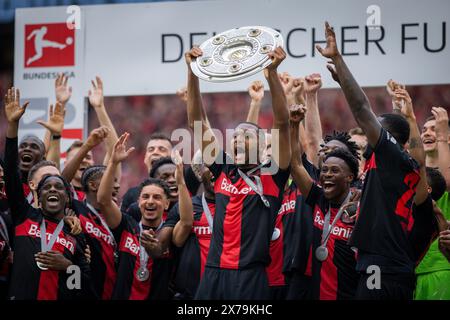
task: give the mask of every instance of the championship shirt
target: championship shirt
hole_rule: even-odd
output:
[[[32,207],[25,198],[19,172],[17,165],[18,161],[17,138],[10,139],[6,137],[6,146],[5,151],[8,156],[5,160],[5,174],[6,190],[11,211],[13,223],[15,227],[14,250],[14,260],[10,282],[9,299],[14,300],[51,300],[85,298],[90,296],[90,270],[84,254],[85,242],[83,234],[72,236],[66,225],[56,236],[56,240],[51,250],[58,251],[80,268],[81,274],[81,289],[68,288],[67,282],[68,278],[71,274],[64,271],[44,270],[38,268],[34,255],[41,251],[41,224],[43,220],[46,227],[46,237],[48,241],[55,230],[59,221],[44,216],[41,210]]]
[[[259,265],[267,266],[270,262],[269,248],[277,214],[281,203],[285,185],[289,175],[289,169],[279,169],[274,175],[266,174],[259,175],[262,186],[262,193],[271,206],[267,208],[261,198],[244,180],[239,174],[235,164],[227,164],[225,152],[221,151],[217,159],[209,168],[216,179],[214,189],[216,196],[216,209],[212,239],[206,265],[210,267],[229,269],[244,269]]]
[[[345,300],[354,298],[359,276],[355,269],[356,263],[355,253],[347,243],[353,229],[353,225],[344,223],[340,218],[331,229],[329,238],[326,244],[328,252],[328,256],[326,260],[322,262],[316,258],[315,254],[316,250],[322,243],[322,237],[326,214],[330,211],[330,220],[329,224],[330,228],[340,208],[330,204],[324,196],[323,190],[314,183],[305,202],[314,208],[313,215],[313,234],[311,247],[307,270],[310,270],[312,278],[312,298],[323,300]]]
[[[196,196],[192,198],[194,220],[191,232],[185,243],[178,254],[178,260],[177,271],[175,275],[175,291],[180,294],[183,299],[193,299],[204,271],[207,257],[210,246],[211,236],[212,232],[203,208],[201,196]],[[179,207],[177,203],[169,213],[168,218],[162,227],[175,227],[176,223],[180,220]],[[215,204],[214,200],[205,198],[212,216],[214,217],[215,213]]]
[[[413,200],[417,184],[420,179],[417,162],[398,144],[394,137],[381,127],[380,137],[374,149],[368,147],[364,155],[366,159],[364,184],[361,197],[359,212],[355,227],[350,240],[350,245],[358,249],[358,259],[357,270],[365,272],[370,265],[379,265],[382,273],[414,273],[415,259],[407,236],[412,227],[411,220]]]
[[[143,281],[138,280],[137,272],[140,267],[140,244],[139,240],[140,234],[140,229],[139,224],[131,217],[127,215],[122,215],[121,221],[118,227],[112,231],[119,248],[119,255],[116,284],[113,291],[112,299],[117,300],[168,300],[172,297],[169,291],[169,284],[170,278],[173,268],[173,260],[170,253],[166,253],[163,257],[157,259],[153,259],[149,255],[146,267],[149,272],[149,276],[147,280]],[[145,231],[151,228],[143,226]]]
[[[117,275],[114,256],[115,248],[115,240],[112,234],[107,227],[106,222],[102,223],[101,219],[94,213],[96,213],[103,219],[103,215],[90,205],[90,209],[85,203],[75,200],[73,206],[80,220],[81,225],[91,252],[91,263],[90,261],[92,283],[96,298],[106,300],[111,299]]]

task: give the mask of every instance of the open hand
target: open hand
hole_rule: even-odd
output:
[[[70,98],[72,94],[72,87],[67,85],[68,79],[69,78],[62,73],[59,73],[58,76],[55,81],[55,91],[56,101],[62,104],[66,104]]]
[[[57,135],[61,135],[62,132],[64,127],[64,120],[66,112],[64,104],[58,101],[53,109],[53,105],[50,105],[49,114],[49,120],[46,122],[42,120],[40,120],[36,121],[36,122],[44,127],[52,133],[50,134]]]
[[[127,150],[127,142],[130,135],[129,133],[125,132],[125,133],[121,135],[116,143],[115,143],[111,157],[111,161],[114,163],[119,163],[125,160],[135,149],[135,147],[132,147]]]
[[[7,93],[4,98],[5,110],[5,114],[8,122],[12,123],[13,122],[18,122],[24,113],[29,104],[29,101],[27,101],[20,107],[20,90],[13,87],[8,89]]]
[[[319,45],[316,45],[316,49],[320,52],[322,56],[332,59],[338,56],[339,56],[339,52],[337,48],[336,38],[335,33],[333,27],[330,26],[328,22],[325,22],[325,28],[326,46],[327,47],[323,48]]]
[[[88,95],[89,101],[91,105],[95,108],[99,108],[103,106],[104,104],[103,83],[100,77],[96,76],[96,81],[93,80],[91,81],[92,85],[92,89],[89,90]]]

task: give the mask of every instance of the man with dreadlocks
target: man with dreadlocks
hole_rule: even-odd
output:
[[[37,189],[39,208],[33,208],[26,200],[19,175],[17,141],[18,125],[28,103],[20,107],[19,100],[19,90],[14,88],[9,90],[5,98],[5,112],[8,123],[7,129],[5,154],[9,154],[5,161],[5,171],[6,191],[15,229],[14,247],[15,248],[9,295],[9,299],[33,299],[44,300],[71,299],[84,296],[88,296],[90,292],[89,277],[90,269],[85,257],[83,245],[84,239],[82,235],[74,235],[65,223],[65,218],[72,201],[70,188],[65,179],[57,175],[47,175],[39,183]],[[80,287],[69,288],[67,279],[71,274],[67,272],[71,265],[77,265],[81,271],[81,280]]]
[[[304,106],[292,105],[290,111],[292,160],[291,165],[291,174],[300,191],[305,198],[307,204],[314,208],[313,220],[311,225],[313,229],[312,234],[311,254],[308,259],[308,265],[307,269],[311,270],[311,295],[312,299],[329,300],[351,299],[354,297],[359,277],[355,269],[356,263],[355,254],[347,243],[353,228],[353,222],[342,214],[353,196],[349,186],[358,175],[358,161],[355,156],[343,148],[338,147],[331,151],[326,153],[322,161],[319,178],[316,182],[312,179],[300,160],[301,146],[299,139],[299,125],[304,116],[305,110]]]

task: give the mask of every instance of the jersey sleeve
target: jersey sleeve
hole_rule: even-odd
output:
[[[187,188],[191,195],[192,196],[196,195],[201,183],[197,178],[191,166],[190,165],[185,168],[184,173],[184,177],[186,184]]]
[[[302,156],[302,163],[305,169],[313,180],[315,181],[319,181],[319,177],[320,173],[319,169],[314,166],[307,158],[306,154],[305,152]]]
[[[176,223],[180,220],[179,207],[178,202],[169,212],[166,220],[162,227],[162,228],[169,227],[175,227]]]
[[[318,203],[320,207],[320,205],[323,199],[323,189],[320,187],[315,183],[312,184],[309,194],[305,201],[309,206],[314,207]]]
[[[18,138],[6,138],[5,151],[5,155],[7,155],[4,160],[5,188],[9,206],[10,207],[14,225],[18,225],[25,220],[28,212],[31,207],[25,197],[20,176],[18,164]]]
[[[390,174],[401,171],[406,172],[410,172],[418,169],[418,165],[416,161],[403,149],[392,135],[387,131],[382,127],[379,139],[374,149],[376,160],[377,167],[379,167],[385,173]]]

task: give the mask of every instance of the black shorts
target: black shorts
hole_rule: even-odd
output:
[[[307,276],[302,273],[294,271],[287,275],[288,283],[288,288],[286,298],[288,300],[312,300],[311,291],[311,277]]]
[[[281,286],[271,286],[269,287],[271,298],[269,299],[274,300],[286,300],[288,285],[285,285]]]
[[[415,278],[413,274],[390,274],[380,273],[380,289],[374,288],[370,289],[368,285],[368,279],[371,284],[370,274],[362,273],[358,284],[355,296],[355,300],[412,300],[415,287]]]
[[[199,285],[195,299],[198,300],[270,300],[270,294],[266,272],[264,266],[241,270],[222,269],[207,266]]]

